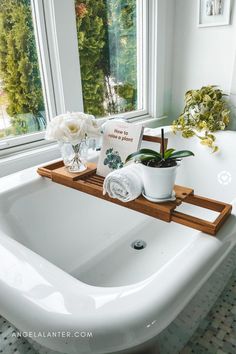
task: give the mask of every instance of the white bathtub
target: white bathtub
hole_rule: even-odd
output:
[[[218,234],[216,238],[186,227],[173,223],[166,223],[54,183],[37,175],[35,167],[1,179],[0,188],[0,313],[22,331],[29,331],[37,333],[68,332],[54,337],[40,336],[33,338],[39,343],[53,350],[64,353],[112,353],[137,346],[153,338],[163,331],[175,319],[233,249],[236,242],[236,223],[235,210]],[[185,160],[179,170],[177,183],[193,188],[197,194],[229,202],[233,201],[236,196],[236,165],[235,161],[236,139],[236,132],[217,132],[217,142],[221,149],[219,153],[213,155],[195,139],[185,140],[168,132],[169,147],[192,150],[196,156]],[[211,219],[217,216],[212,212],[202,211],[188,205],[185,210]],[[143,239],[148,246],[140,252],[130,246],[135,239]],[[149,133],[160,134],[158,129]],[[147,146],[156,147],[154,143]]]

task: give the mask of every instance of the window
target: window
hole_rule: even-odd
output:
[[[92,114],[98,117],[117,114],[134,111],[142,108],[139,104],[138,100],[137,71],[138,73],[137,60],[137,0],[112,0],[108,1],[100,0],[96,1],[90,0],[75,0],[78,38],[84,108],[85,112]]]
[[[87,113],[94,114],[97,118],[107,116],[122,115],[128,119],[148,115],[147,103],[148,41],[148,7],[151,0],[13,0],[0,0],[0,156],[15,150],[24,149],[26,143],[43,144],[44,132],[48,120],[52,119],[55,115],[68,111],[83,110]]]
[[[43,95],[40,76],[34,31],[32,20],[31,6],[29,0],[1,0],[0,5],[0,146],[5,147],[9,145],[9,141],[16,137],[45,130],[46,124],[46,119]]]

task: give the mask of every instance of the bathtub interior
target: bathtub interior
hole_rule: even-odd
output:
[[[145,279],[158,271],[168,263],[174,261],[179,254],[185,251],[199,235],[199,231],[173,223],[166,223],[133,211],[57,184],[42,178],[37,178],[32,181],[1,195],[0,214],[1,231],[6,235],[14,239],[81,281],[91,285],[100,286],[122,286],[138,282]],[[208,150],[193,139],[185,140],[168,133],[169,146],[178,149],[191,149],[197,156],[185,160],[179,170],[178,183],[195,189],[196,193],[208,196],[216,199],[228,201],[232,200],[236,187],[233,183],[225,184],[220,184],[217,175],[221,171],[230,171],[232,180],[236,176],[235,167],[230,165],[232,161],[232,150],[227,147],[219,154],[210,154]],[[213,221],[219,214],[186,204],[177,209]],[[130,244],[139,239],[146,241],[147,247],[140,251],[132,248]],[[158,148],[155,144],[148,143],[147,147]],[[234,136],[228,136],[228,141],[232,140]],[[226,154],[231,150],[231,158]]]
[[[130,210],[57,184],[45,179],[39,179],[20,188],[5,194],[1,198],[0,217],[1,231],[81,281],[92,285],[103,286],[118,286],[131,284],[145,279],[164,267],[166,263],[172,260],[189,245],[195,238],[197,231],[173,223],[169,224]],[[140,238],[145,241],[147,245],[142,251],[136,250],[131,247],[132,242]]]

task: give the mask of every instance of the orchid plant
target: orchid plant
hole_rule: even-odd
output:
[[[188,150],[181,150],[177,151],[172,148],[166,149],[164,139],[164,130],[162,127],[161,132],[161,151],[160,153],[156,151],[150,149],[144,148],[137,151],[129,155],[126,159],[126,163],[131,161],[138,162],[150,167],[163,168],[171,167],[176,166],[178,161],[181,161],[184,157],[194,156],[194,153]]]
[[[192,152],[187,150],[175,151],[176,150],[171,148],[166,150],[165,151],[163,157],[162,154],[156,151],[149,149],[144,148],[132,154],[127,157],[126,162],[132,161],[139,162],[147,166],[152,167],[163,168],[176,166],[177,165],[177,161],[179,161],[183,158],[195,155]]]

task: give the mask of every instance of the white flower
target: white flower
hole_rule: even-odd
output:
[[[69,118],[67,119],[62,121],[62,123],[60,125],[60,130],[64,131],[63,132],[63,141],[68,142],[76,143],[82,140],[86,137],[85,120],[81,119],[73,118]]]
[[[65,114],[64,116],[63,114],[56,117],[49,123],[48,122],[45,138],[48,140],[52,140],[50,139],[61,141],[63,140],[63,135],[64,135],[63,131],[60,127],[61,124],[65,118]]]
[[[104,122],[99,119],[95,119],[95,117],[91,115],[88,115],[86,121],[85,119],[86,133],[87,137],[91,138],[95,138],[101,135],[101,128],[103,123]]]
[[[46,139],[50,140],[51,139],[60,141],[65,142],[77,143],[87,137],[90,138],[99,136],[101,133],[101,127],[102,121],[100,124],[99,120],[96,120],[94,116],[86,114],[82,112],[74,112],[60,115],[54,118],[48,125],[46,133]]]

